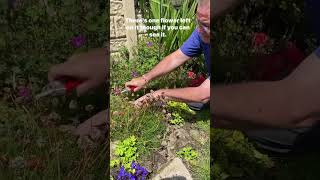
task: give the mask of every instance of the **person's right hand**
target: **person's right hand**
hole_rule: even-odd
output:
[[[96,49],[88,51],[90,52],[76,54],[70,57],[66,62],[59,64],[55,65],[50,68],[48,75],[48,80],[51,82],[64,76],[69,76],[83,81],[84,82],[77,87],[77,93],[79,96],[83,94],[89,90],[97,87],[104,82],[107,76],[108,67],[107,66],[107,53],[108,53],[106,48]]]
[[[148,82],[147,78],[143,76],[142,77],[134,78],[130,81],[125,83],[125,87],[128,89],[130,89],[129,85],[130,86],[135,86],[135,89],[134,87],[133,92],[135,92],[143,88]]]

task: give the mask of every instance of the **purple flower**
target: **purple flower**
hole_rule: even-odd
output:
[[[78,35],[80,36],[73,37],[71,40],[72,45],[76,48],[78,48],[85,44],[86,43],[86,39],[84,35]]]
[[[131,167],[133,169],[135,169],[137,165],[134,160],[133,162],[132,160]]]
[[[153,45],[153,43],[152,42],[148,42],[147,45],[148,47],[152,47]]]
[[[137,164],[133,161],[131,164],[131,168],[134,169],[135,169],[135,174],[133,175],[137,178],[141,177],[141,180],[144,180],[147,175],[148,175],[148,171],[143,167],[138,164]]]
[[[24,86],[20,86],[19,88],[18,86],[18,91],[17,95],[20,97],[29,98],[31,97],[31,90],[29,88]]]
[[[125,180],[129,179],[132,180],[145,180],[146,176],[148,175],[148,171],[143,167],[133,161],[132,162],[130,167],[135,170],[135,173],[133,174],[130,173],[125,170],[124,166],[122,166],[120,170],[118,175],[117,180]]]
[[[26,103],[31,101],[32,99],[32,95],[31,91],[28,87],[24,86],[19,86],[17,88],[18,90],[17,94],[17,98],[16,100],[20,102]]]
[[[130,173],[125,171],[125,169],[123,165],[120,170],[118,175],[117,180],[127,180],[128,177],[130,180],[135,180],[135,177]]]
[[[124,168],[124,166],[122,166],[120,170],[118,175],[118,179],[122,179],[121,178],[126,176],[126,172]]]
[[[135,71],[132,71],[131,75],[134,79],[135,78],[139,76],[139,73]]]

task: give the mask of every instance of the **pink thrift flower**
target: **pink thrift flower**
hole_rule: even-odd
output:
[[[263,33],[254,33],[253,38],[253,45],[254,47],[261,46],[265,45],[269,39],[269,38],[266,34],[262,32]]]
[[[195,87],[199,86],[206,80],[205,76],[201,75],[196,78],[194,80],[193,78],[190,84],[191,87]]]
[[[196,75],[194,72],[190,71],[188,71],[187,74],[188,78],[193,79],[195,79]]]
[[[121,89],[117,87],[113,89],[113,93],[118,96],[121,94]]]

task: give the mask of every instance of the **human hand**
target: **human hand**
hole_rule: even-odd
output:
[[[149,79],[144,75],[142,77],[134,78],[130,81],[125,83],[125,87],[128,89],[132,89],[129,87],[136,87],[133,90],[133,92],[135,92],[141,89],[148,83]]]
[[[109,111],[107,110],[105,110],[98,113],[87,120],[79,125],[74,131],[73,134],[79,136],[89,136],[93,138],[93,139],[97,139],[100,137],[98,137],[99,135],[102,136],[100,128],[104,128],[107,129],[107,124],[109,121]]]
[[[135,107],[140,108],[144,106],[148,106],[152,103],[156,101],[161,101],[165,100],[165,95],[164,97],[163,91],[162,93],[159,89],[158,91],[152,92],[149,93],[141,97],[134,101],[134,103]]]
[[[64,76],[67,76],[78,79],[84,82],[77,87],[77,93],[79,96],[83,94],[89,90],[97,87],[104,82],[107,76],[108,67],[107,66],[107,50],[108,49],[104,48],[96,49],[88,51],[90,52],[76,54],[70,57],[66,62],[59,64],[55,65],[50,68],[48,75],[48,80],[51,82]]]

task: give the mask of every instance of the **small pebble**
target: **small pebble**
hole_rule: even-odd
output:
[[[20,78],[17,80],[17,84],[20,86],[26,86],[27,82],[26,79]]]
[[[77,101],[75,100],[71,100],[69,104],[69,109],[73,110],[77,109],[78,105]]]
[[[61,116],[59,114],[55,112],[51,112],[48,117],[48,120],[51,121],[52,120],[53,121],[57,121],[61,120]]]
[[[53,97],[53,99],[51,101],[53,107],[58,107],[59,105],[59,99],[57,97]]]
[[[115,111],[111,114],[115,116],[119,115],[119,112],[118,111]]]
[[[94,108],[94,106],[90,104],[85,106],[85,110],[89,112],[93,110]]]
[[[10,161],[9,167],[14,168],[16,168],[21,169],[25,167],[25,159],[23,157],[19,156],[15,158]]]
[[[4,90],[3,91],[7,93],[10,93],[11,92],[11,88],[7,87],[6,87],[2,89]]]

